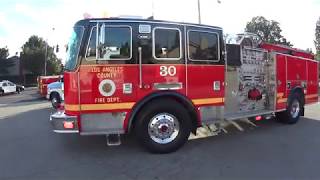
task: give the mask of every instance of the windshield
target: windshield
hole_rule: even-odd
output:
[[[84,28],[81,26],[75,26],[73,29],[73,31],[69,40],[69,42],[68,46],[66,62],[65,67],[66,70],[72,70],[76,67],[78,54],[79,52],[81,41],[83,34]]]

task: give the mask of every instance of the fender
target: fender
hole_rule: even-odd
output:
[[[128,120],[128,122],[127,131],[130,132],[134,123],[135,119],[135,117],[140,111],[143,107],[145,105],[149,102],[156,99],[166,97],[174,98],[176,100],[180,103],[186,108],[187,108],[190,113],[193,125],[192,133],[193,132],[194,134],[194,132],[199,125],[199,119],[197,114],[196,109],[194,105],[191,100],[190,100],[185,96],[177,92],[173,91],[159,91],[161,92],[156,92],[152,93],[145,97],[137,103],[135,104]]]

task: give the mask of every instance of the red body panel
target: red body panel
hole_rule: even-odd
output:
[[[306,58],[314,60],[315,58],[313,54],[308,52],[293,48],[286,46],[274,44],[266,43],[262,43],[260,46],[260,47],[269,51],[274,51],[280,53],[289,54],[294,56]]]
[[[142,88],[139,87],[139,65],[81,65],[77,72],[65,72],[65,100],[66,114],[73,115],[78,115],[84,113],[117,112],[127,112],[128,114],[124,123],[124,129],[127,130],[128,120],[133,106],[147,96],[158,91],[155,84],[182,84],[181,88],[174,91],[188,97],[194,103],[195,107],[206,105],[223,105],[224,91],[224,66],[204,65],[190,65],[187,70],[185,64],[150,64],[142,66]],[[113,81],[115,85],[115,92],[110,96],[104,96],[99,89],[100,83],[106,79]],[[175,70],[169,75],[161,75],[161,68],[166,67],[174,67]],[[123,84],[132,83],[132,93],[128,94],[124,93]],[[221,87],[219,91],[213,91],[213,81],[220,81]],[[80,89],[80,94],[78,94],[77,89]],[[78,81],[79,79],[79,87],[78,88]]]
[[[312,103],[318,102],[318,86],[319,78],[318,80],[319,75],[319,71],[318,73],[319,67],[318,69],[319,63],[317,62],[311,61],[307,61],[307,94],[305,97],[306,102],[307,104]]]
[[[281,110],[285,109],[287,105],[288,97],[292,89],[296,87],[303,88],[304,92],[305,100],[305,104],[314,103],[318,101],[318,62],[310,59],[299,57],[283,54],[276,54],[276,59],[277,85],[277,99],[276,110]]]
[[[224,89],[225,73],[225,69],[223,65],[189,65],[187,69],[188,78],[187,81],[188,86],[187,93],[188,97],[192,99],[218,98],[224,98],[225,88]],[[219,81],[220,83],[220,90],[216,91],[213,90],[214,81]],[[214,103],[212,104],[218,105],[222,105],[224,104],[223,100],[222,102]]]
[[[276,104],[276,110],[285,109],[286,107],[286,101],[287,95],[286,86],[287,82],[286,80],[287,76],[286,62],[286,56],[278,54],[276,56],[276,69],[277,77],[276,75],[277,83],[277,92],[276,99],[277,97]]]

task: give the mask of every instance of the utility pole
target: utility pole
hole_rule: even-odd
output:
[[[201,11],[200,4],[200,0],[197,0],[198,4],[198,23],[201,24]]]
[[[47,41],[49,40],[46,40],[45,44],[46,42],[45,53],[45,57],[44,70],[44,74],[46,77],[47,73],[47,56],[48,46],[48,42]]]
[[[44,65],[44,74],[46,77],[47,73],[47,61],[48,47],[48,39],[47,37],[45,44],[46,42],[45,51],[45,55],[44,62],[45,60]],[[54,32],[55,28],[53,27],[51,30]]]

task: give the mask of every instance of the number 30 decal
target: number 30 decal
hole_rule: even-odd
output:
[[[176,67],[174,66],[160,66],[160,76],[169,76],[167,75],[171,76],[175,76],[176,74]]]

